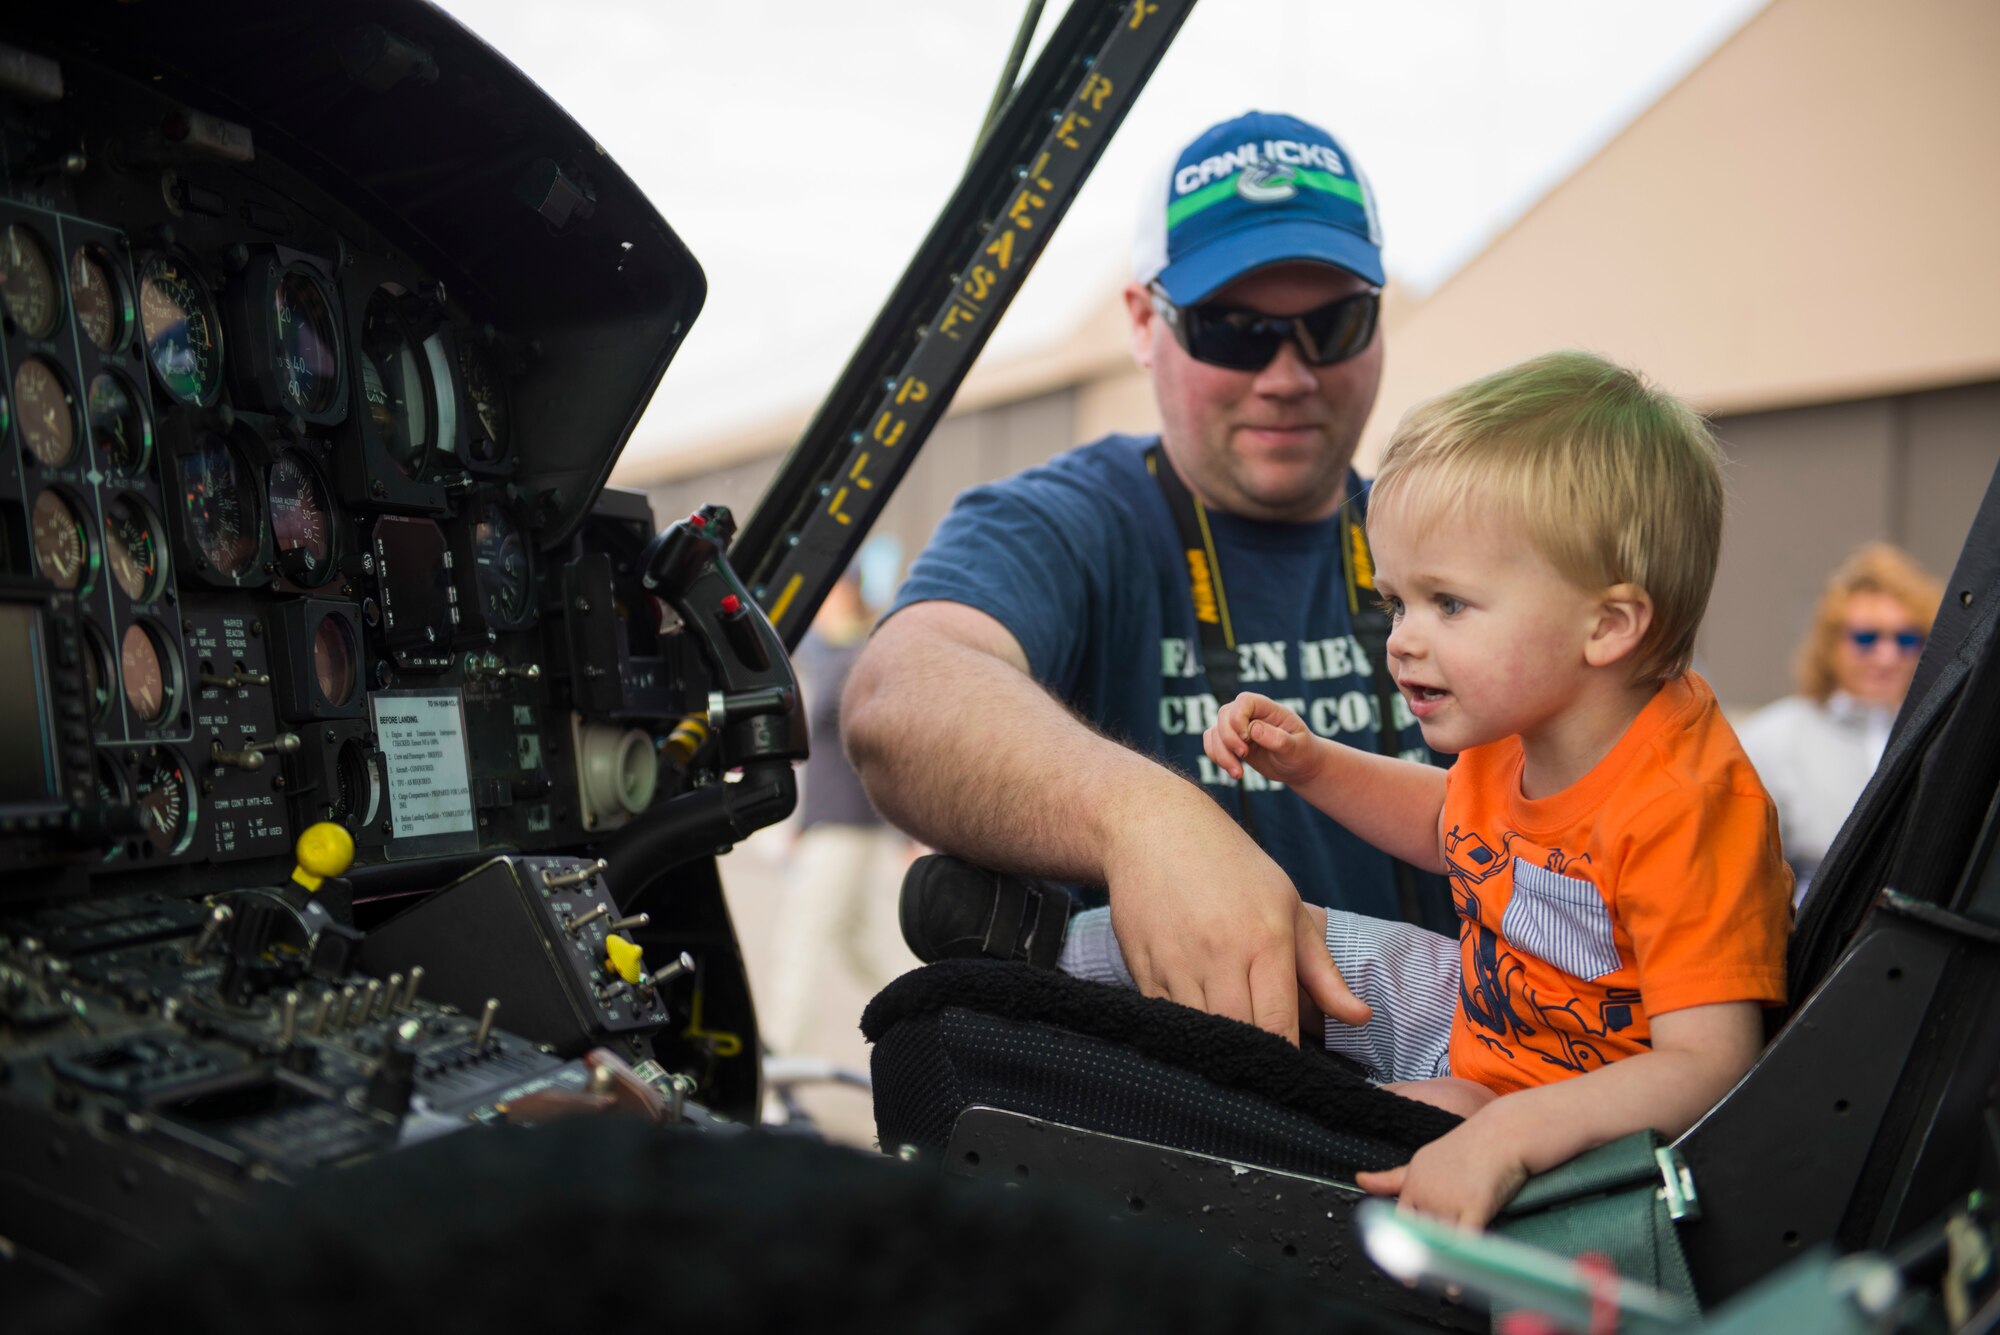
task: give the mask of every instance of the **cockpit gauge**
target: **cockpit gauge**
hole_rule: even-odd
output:
[[[86,704],[92,722],[101,721],[108,712],[112,696],[112,687],[116,678],[107,644],[95,625],[87,621],[84,625],[84,638],[85,649],[83,664],[86,688]]]
[[[53,262],[38,237],[27,227],[18,223],[8,225],[0,235],[0,305],[22,331],[34,338],[45,338],[55,331],[60,318],[61,288]]]
[[[136,476],[148,461],[152,441],[151,430],[141,403],[128,384],[115,372],[101,372],[91,380],[86,402],[91,434],[101,461],[112,473],[122,476]]]
[[[377,434],[396,466],[410,477],[422,473],[433,440],[422,358],[398,307],[399,293],[384,287],[372,295],[364,315],[360,367],[367,412]]]
[[[352,699],[357,679],[356,652],[348,622],[342,617],[328,614],[320,619],[313,641],[313,662],[316,685],[325,701],[332,706],[346,705]]]
[[[500,504],[488,503],[474,527],[474,572],[481,616],[494,629],[515,629],[529,620],[532,602],[532,571],[529,548],[520,526]]]
[[[39,572],[59,589],[76,590],[85,584],[91,562],[91,551],[85,523],[69,500],[56,490],[46,490],[37,497],[32,511],[31,541]]]
[[[469,433],[468,455],[477,462],[492,463],[504,457],[508,445],[509,411],[505,382],[486,353],[476,344],[468,340],[461,345],[460,366],[466,396],[472,406],[478,429]]]
[[[261,546],[259,511],[248,473],[234,449],[224,441],[210,435],[195,449],[179,457],[179,479],[189,536],[199,556],[216,575],[236,579],[252,569]]]
[[[176,701],[177,676],[173,670],[170,657],[162,647],[158,633],[141,619],[128,625],[121,639],[120,662],[124,698],[138,720],[148,726],[164,722],[172,712]]]
[[[274,290],[275,353],[280,394],[287,408],[316,415],[332,407],[339,382],[339,344],[332,304],[322,283],[301,267],[287,268],[279,277]]]
[[[334,524],[329,488],[314,463],[297,449],[288,449],[271,466],[268,476],[268,491],[273,539],[278,561],[288,576],[302,586],[317,586],[334,574]]]
[[[15,407],[23,443],[44,467],[56,468],[67,464],[75,453],[76,437],[74,402],[59,373],[45,359],[30,356],[19,363],[14,376]]]
[[[123,341],[131,314],[125,288],[116,275],[116,270],[101,253],[89,246],[81,246],[73,253],[70,271],[71,300],[78,326],[95,347],[107,352],[115,350]]]
[[[167,854],[182,852],[191,840],[194,822],[194,795],[186,765],[172,748],[156,745],[139,755],[135,767],[134,800],[138,808],[145,837],[155,850]]]
[[[148,357],[165,391],[179,403],[209,407],[220,393],[223,352],[221,328],[213,300],[201,278],[172,256],[156,255],[145,261],[140,274],[139,311]]]
[[[436,453],[455,456],[461,452],[457,382],[457,360],[448,343],[446,331],[439,329],[425,338],[422,345],[430,375],[437,411]]]
[[[106,562],[118,587],[134,602],[147,602],[157,597],[162,584],[165,563],[158,528],[142,502],[129,495],[117,498],[105,513],[105,542]]]

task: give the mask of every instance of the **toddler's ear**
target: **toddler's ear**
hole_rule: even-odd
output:
[[[1607,667],[1630,657],[1645,639],[1653,618],[1653,605],[1649,595],[1635,583],[1621,583],[1606,589],[1595,608],[1591,629],[1585,644],[1585,660],[1592,667]]]

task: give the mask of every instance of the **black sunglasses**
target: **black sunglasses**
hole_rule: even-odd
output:
[[[1215,302],[1178,307],[1156,282],[1148,288],[1155,307],[1181,346],[1195,360],[1227,369],[1254,371],[1267,367],[1287,340],[1293,341],[1308,364],[1323,367],[1351,359],[1366,349],[1373,340],[1380,307],[1380,289],[1366,289],[1295,316],[1277,316]]]

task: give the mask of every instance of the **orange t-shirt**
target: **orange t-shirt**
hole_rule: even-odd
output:
[[[1547,798],[1529,801],[1520,790],[1524,748],[1517,737],[1466,750],[1449,771],[1442,823],[1448,875],[1461,919],[1461,996],[1449,1042],[1450,1071],[1504,1094],[1581,1074],[1650,1048],[1649,1016],[1698,1005],[1736,1001],[1783,1002],[1792,876],[1781,855],[1775,809],[1704,680],[1690,672],[1663,685],[1607,756],[1576,784]]]

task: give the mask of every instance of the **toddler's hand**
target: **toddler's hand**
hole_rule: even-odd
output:
[[[1310,780],[1320,769],[1319,741],[1295,712],[1271,699],[1246,691],[1219,709],[1216,720],[1203,734],[1204,751],[1211,760],[1233,778],[1240,780],[1244,762],[1266,777],[1294,787]]]
[[[1512,1138],[1506,1134],[1502,1120],[1487,1115],[1505,1104],[1498,1100],[1445,1135],[1418,1150],[1407,1165],[1386,1171],[1357,1173],[1356,1183],[1371,1194],[1399,1196],[1399,1208],[1428,1214],[1462,1227],[1483,1228],[1516,1193],[1529,1175]]]

